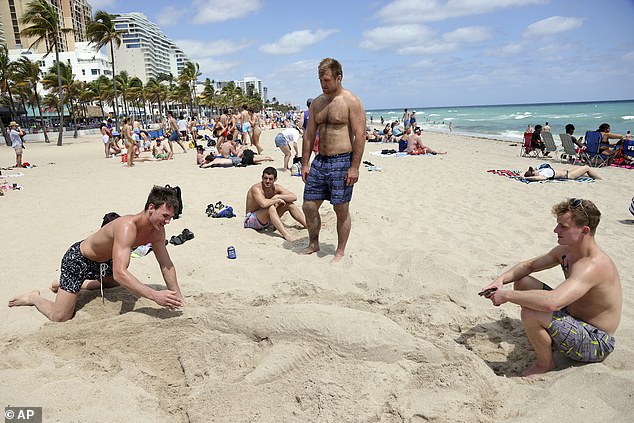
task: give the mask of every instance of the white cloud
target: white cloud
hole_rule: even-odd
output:
[[[417,45],[432,41],[435,37],[435,32],[424,25],[407,24],[405,25],[399,25],[378,27],[364,32],[363,34],[364,40],[360,43],[360,47],[371,51],[375,51],[390,48],[388,49],[398,50],[404,45],[409,45],[413,44]]]
[[[536,22],[529,25],[524,33],[524,37],[540,37],[549,36],[564,32],[570,31],[578,28],[582,26],[584,19],[580,18],[570,17],[554,16]]]
[[[114,6],[115,3],[117,3],[117,0],[90,0],[90,4],[92,7],[93,13],[93,15],[95,11],[102,10],[106,7],[110,6]]]
[[[465,43],[480,42],[488,40],[492,38],[492,32],[489,28],[478,26],[471,27],[467,27],[459,28],[451,32],[443,34],[443,39],[449,42],[461,43]]]
[[[525,52],[526,47],[522,44],[518,43],[510,43],[493,49],[489,49],[484,52],[484,56],[503,56],[501,57],[510,56],[515,56]]]
[[[409,21],[426,22],[440,21],[452,18],[461,17],[492,12],[500,9],[548,3],[551,0],[394,0],[380,9],[376,16],[388,22],[397,22],[406,19]]]
[[[623,61],[628,63],[634,65],[634,51],[630,52],[629,52],[623,55],[622,60],[623,58]]]
[[[246,16],[253,12],[260,10],[263,4],[261,0],[241,0],[236,3],[224,0],[193,0],[192,5],[195,11],[188,11],[188,15],[193,15],[192,22],[198,24],[221,22],[233,19],[241,18]]]
[[[176,40],[175,44],[182,48],[189,58],[195,61],[200,58],[219,56],[231,54],[248,47],[251,43],[247,41],[238,42],[227,40],[216,40],[207,42],[198,40],[190,40],[185,39],[181,40]]]
[[[262,45],[259,49],[261,52],[270,54],[279,55],[295,54],[314,44],[319,43],[339,30],[320,30],[315,31],[305,30],[296,31],[283,35],[280,39],[273,43]]]
[[[183,8],[178,8],[174,6],[168,6],[161,11],[157,16],[156,21],[158,25],[164,27],[169,26],[173,26],[179,24],[179,20],[185,15],[186,10]]]

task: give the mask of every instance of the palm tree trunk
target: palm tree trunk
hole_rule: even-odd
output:
[[[110,45],[112,64],[113,92],[114,90],[114,102],[115,122],[115,126],[118,133],[120,129],[119,126],[119,122],[118,120],[119,116],[117,102],[117,87],[115,69],[115,63],[113,46],[113,42],[111,40]]]
[[[11,142],[10,137],[2,120],[1,118],[0,121],[0,131],[5,139],[5,142],[7,146],[11,146],[12,143]]]
[[[41,128],[44,134],[45,141],[46,143],[50,143],[47,132],[46,127],[46,125],[44,121],[40,102],[37,90],[37,84],[35,84],[34,87],[34,93],[40,119]]]
[[[61,71],[60,67],[59,54],[59,49],[58,44],[56,39],[54,45],[56,56],[56,64],[58,80],[58,85],[60,105],[59,116],[60,114],[60,122],[57,146],[62,146],[62,142],[64,127],[63,122],[64,124],[64,102],[62,88]]]
[[[70,109],[74,127],[74,131],[73,138],[78,138],[78,128],[76,114],[75,106],[71,98],[69,102],[70,104]]]

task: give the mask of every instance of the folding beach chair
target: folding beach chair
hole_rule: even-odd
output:
[[[578,148],[572,140],[572,137],[568,134],[559,134],[560,139],[565,152],[561,155],[562,161],[573,163],[571,164],[576,164],[582,161],[581,154],[577,150]]]
[[[600,153],[600,145],[602,138],[602,134],[597,131],[587,131],[585,135],[586,143],[586,149],[583,154],[583,158],[590,166],[595,167],[601,167],[609,165],[613,157],[612,155],[605,155]]]
[[[532,133],[524,133],[524,142],[521,147],[520,154],[521,157],[536,157],[538,158],[543,156],[541,149],[537,149],[531,146]]]
[[[546,152],[548,153],[556,153],[557,149],[557,148],[554,141],[552,133],[548,132],[542,132],[541,135],[542,140],[544,143],[546,147]],[[553,155],[554,158],[554,154]]]

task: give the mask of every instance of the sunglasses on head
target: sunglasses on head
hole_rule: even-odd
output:
[[[589,220],[589,217],[583,205],[583,199],[576,198],[572,198],[568,201],[572,209],[576,209],[580,207],[584,213],[587,219]]]

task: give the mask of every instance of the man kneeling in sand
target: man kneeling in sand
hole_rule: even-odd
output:
[[[297,196],[280,185],[274,183],[277,179],[277,170],[272,167],[268,167],[263,170],[262,177],[262,181],[253,185],[247,193],[246,204],[246,215],[244,221],[244,227],[258,230],[265,229],[273,225],[287,241],[292,241],[296,239],[287,231],[280,217],[288,211],[294,219],[306,228],[305,216],[299,207],[293,203],[297,200]]]
[[[150,299],[159,305],[173,310],[183,306],[183,298],[177,281],[176,272],[165,245],[165,231],[164,226],[168,224],[180,206],[174,190],[168,188],[155,186],[150,193],[143,211],[135,215],[122,216],[107,224],[84,240],[73,244],[62,258],[59,285],[53,283],[53,290],[58,292],[54,302],[43,298],[38,291],[32,291],[13,298],[9,301],[9,306],[34,306],[52,321],[61,322],[72,318],[80,289],[99,289],[101,283],[107,288],[121,285],[138,295]],[[168,289],[159,291],[153,289],[142,283],[128,271],[131,249],[151,242],[154,254],[159,264],[163,277]]]
[[[447,152],[437,151],[423,144],[421,134],[422,131],[420,127],[418,127],[414,130],[414,134],[411,133],[411,127],[407,127],[406,134],[402,137],[407,140],[407,147],[405,151],[409,154],[413,155],[430,154],[434,155],[441,154],[447,154]]]
[[[608,255],[600,249],[595,240],[594,235],[600,220],[600,212],[592,201],[573,198],[555,205],[552,212],[558,217],[554,231],[557,235],[559,245],[545,254],[518,264],[498,277],[490,284],[483,288],[483,294],[497,306],[509,301],[521,306],[521,316],[527,336],[536,353],[536,363],[523,372],[522,377],[546,373],[554,368],[552,348],[557,349],[571,359],[585,363],[602,361],[613,351],[615,343],[614,334],[620,322],[622,307],[622,291],[618,270]],[[561,265],[566,280],[553,289],[529,274],[550,268]],[[502,290],[503,284],[514,283],[514,290]]]

